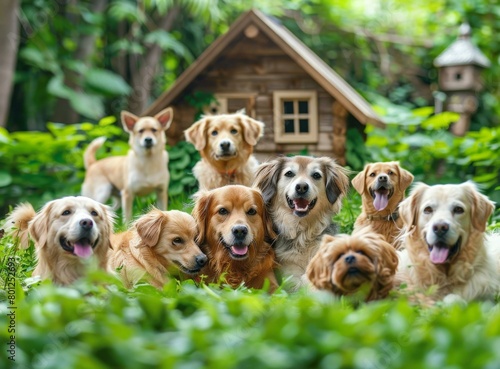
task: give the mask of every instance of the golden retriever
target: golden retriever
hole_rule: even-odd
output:
[[[317,158],[306,156],[296,156],[294,157],[279,157],[260,165],[256,173],[256,179],[254,183],[261,191],[278,234],[275,246],[277,261],[284,277],[290,277],[290,289],[295,290],[308,282],[305,275],[307,265],[318,249],[323,234],[333,234],[337,231],[332,223],[332,216],[340,211],[342,200],[349,188],[349,180],[346,169],[337,164],[334,159],[326,157]]]
[[[96,161],[95,154],[105,141],[105,137],[101,137],[92,141],[84,153],[84,165],[87,171],[82,187],[82,195],[104,203],[112,196],[117,199],[121,197],[121,204],[125,221],[129,222],[132,218],[134,196],[144,196],[155,191],[157,198],[157,207],[162,210],[166,210],[168,198],[167,193],[170,177],[168,169],[168,154],[165,149],[166,139],[165,131],[170,127],[173,117],[173,108],[166,108],[153,117],[138,117],[126,111],[122,111],[121,116],[123,127],[129,134],[129,141],[130,149],[126,156],[115,156]]]
[[[364,301],[370,301],[385,298],[394,286],[394,277],[396,273],[398,262],[398,257],[394,248],[387,242],[383,236],[366,229],[352,235],[341,235],[335,236],[327,235],[323,236],[322,242],[318,251],[309,264],[307,270],[307,276],[312,285],[317,289],[329,291],[336,295],[353,295],[359,293],[364,294]]]
[[[113,249],[109,251],[108,264],[108,271],[119,274],[126,287],[130,288],[145,275],[151,284],[160,290],[167,281],[167,276],[173,265],[182,272],[189,275],[197,274],[207,262],[207,257],[199,248],[195,242],[197,227],[195,221],[191,215],[177,210],[165,211],[154,209],[135,221],[130,230],[112,236]]]
[[[229,184],[240,184],[248,186],[253,182],[255,169],[258,165],[256,158],[252,155],[254,147],[262,136],[264,131],[264,124],[241,113],[206,116],[192,125],[185,133],[186,140],[194,145],[201,155],[201,159],[193,169],[193,173],[199,183],[200,190],[209,190]]]
[[[20,247],[27,248],[29,244],[28,239],[29,235],[34,240],[37,257],[37,265],[32,276],[39,276],[43,279],[51,279],[55,284],[67,285],[84,275],[86,264],[83,260],[95,255],[100,268],[105,269],[107,261],[107,252],[110,247],[110,238],[113,228],[114,214],[108,207],[89,198],[77,196],[79,197],[66,197],[48,202],[37,214],[31,204],[26,203],[18,205],[6,220],[12,226],[11,233],[20,239]]]
[[[486,237],[485,232],[487,221],[494,209],[493,203],[485,196],[479,193],[472,181],[461,184],[453,184],[429,186],[421,183],[414,187],[409,197],[400,204],[400,213],[406,230],[402,237],[404,250],[399,252],[400,263],[397,275],[398,282],[407,284],[410,290],[425,292],[432,286],[436,289],[431,297],[451,302],[457,300],[472,300],[478,298],[490,298],[499,292],[500,283],[499,270],[500,251],[498,235]]]
[[[199,229],[198,243],[208,257],[208,265],[201,273],[207,275],[207,282],[218,282],[221,276],[225,275],[225,281],[234,288],[244,283],[249,288],[262,288],[266,279],[270,281],[270,292],[274,291],[278,285],[274,272],[275,264],[275,256],[272,244],[275,235],[260,192],[256,189],[240,185],[229,185],[208,191],[201,191],[194,195],[195,205],[193,211],[193,215],[197,222]]]
[[[399,216],[398,210],[398,206],[405,196],[405,190],[410,186],[413,181],[414,177],[410,172],[400,167],[399,162],[380,162],[367,164],[363,170],[354,177],[351,184],[362,197],[362,211],[356,220],[354,227],[354,231],[358,230],[365,227],[369,227],[372,231],[383,235],[387,241],[397,248],[399,247],[397,240],[399,234],[402,228],[402,221]]]

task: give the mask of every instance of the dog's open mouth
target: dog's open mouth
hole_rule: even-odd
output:
[[[181,263],[177,261],[174,261],[174,262],[179,268],[183,273],[193,275],[198,274],[201,270],[201,268],[198,268],[190,269],[186,267]]]
[[[221,243],[228,251],[232,259],[237,260],[242,260],[247,258],[248,257],[249,245],[239,244],[228,245],[228,244],[224,242],[223,238],[221,237],[220,241]]]
[[[455,244],[451,246],[451,247],[443,242],[439,241],[433,245],[428,244],[428,248],[430,253],[430,259],[433,264],[443,264],[449,262],[453,259],[455,255],[457,255],[460,249],[462,239],[460,236]]]
[[[293,211],[294,209],[294,215],[301,217],[302,217],[306,216],[309,212],[309,211],[313,209],[316,204],[317,200],[317,198],[313,199],[315,200],[310,201],[304,198],[296,198],[292,200],[287,196],[286,195],[286,199],[289,206]]]
[[[388,188],[383,185],[381,186],[380,186],[376,189],[370,189],[371,196],[374,198],[373,205],[377,211],[380,211],[385,209],[388,205],[389,200],[392,196],[394,192],[393,188]]]
[[[93,245],[88,238],[83,238],[76,241],[75,242],[71,242],[64,237],[60,237],[60,243],[61,247],[66,251],[75,255],[82,258],[89,258],[93,253],[93,249],[98,242],[98,238]]]

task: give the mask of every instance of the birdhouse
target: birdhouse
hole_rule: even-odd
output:
[[[460,113],[460,120],[451,127],[453,134],[462,135],[468,130],[470,123],[470,116],[476,111],[478,103],[476,95],[483,87],[481,76],[481,71],[490,66],[490,60],[471,42],[471,29],[469,25],[465,23],[460,26],[458,39],[447,48],[434,60],[434,64],[439,70],[439,89],[446,94],[445,103],[445,109],[449,111]]]

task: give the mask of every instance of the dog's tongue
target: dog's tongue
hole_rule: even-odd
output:
[[[300,198],[293,200],[296,212],[297,211],[306,211],[308,210],[309,202],[308,200]]]
[[[449,249],[445,247],[438,247],[434,246],[431,251],[430,254],[430,259],[432,263],[437,264],[441,264],[445,262],[446,262],[449,253]]]
[[[231,251],[236,255],[245,255],[248,251],[248,246],[238,246],[235,245],[231,246]]]
[[[388,195],[387,193],[383,193],[383,194],[376,191],[375,192],[375,198],[373,204],[376,210],[379,211],[380,211],[386,208],[388,204]]]
[[[74,250],[74,254],[82,258],[89,258],[93,253],[93,251],[91,246],[88,240],[81,240],[73,244]]]

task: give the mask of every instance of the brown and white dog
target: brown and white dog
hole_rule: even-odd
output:
[[[278,285],[274,272],[275,266],[275,256],[272,244],[275,234],[261,194],[258,190],[240,185],[230,185],[207,191],[201,191],[194,195],[195,205],[193,211],[193,215],[197,222],[199,229],[198,243],[200,247],[208,256],[208,265],[201,273],[207,275],[207,282],[219,282],[220,277],[224,275],[226,282],[233,287],[237,287],[243,283],[250,288],[262,288],[267,278],[270,283],[270,292],[274,291]]]
[[[206,116],[192,125],[185,133],[186,140],[194,145],[201,155],[201,159],[193,169],[193,173],[198,181],[201,190],[209,190],[229,184],[240,184],[248,186],[253,182],[255,169],[258,165],[256,158],[252,155],[254,147],[262,136],[264,131],[264,124],[241,113]]]
[[[362,197],[362,211],[356,220],[354,227],[354,231],[367,227],[372,231],[383,235],[389,243],[398,249],[399,245],[397,238],[400,233],[403,224],[398,212],[398,206],[405,196],[405,190],[410,186],[413,181],[414,177],[410,172],[400,167],[399,162],[380,162],[368,164],[365,167],[352,181],[352,185]]]
[[[404,250],[399,252],[400,262],[397,275],[398,281],[407,285],[410,290],[426,292],[434,285],[435,289],[431,297],[437,299],[443,299],[447,302],[485,298],[492,298],[500,292],[500,234],[485,234],[488,219],[494,209],[493,203],[485,196],[479,193],[472,181],[457,185],[453,184],[428,186],[422,182],[413,188],[409,197],[400,204],[400,212],[406,231],[402,236]]]
[[[382,235],[371,232],[366,228],[361,231],[352,235],[324,236],[320,247],[307,269],[307,277],[314,287],[320,290],[329,291],[338,296],[345,295],[363,294],[363,300],[370,301],[385,298],[394,286],[394,280],[398,263],[398,257],[394,248],[385,239]]]
[[[167,276],[173,267],[188,275],[198,274],[207,262],[207,258],[194,241],[197,234],[197,227],[194,218],[189,214],[177,210],[165,211],[153,209],[135,221],[133,225],[128,231],[112,235],[113,250],[109,250],[108,268],[110,272],[119,274],[126,287],[130,288],[146,275],[150,283],[160,290],[167,281]]]
[[[157,207],[162,210],[167,210],[167,191],[170,178],[168,168],[168,154],[165,149],[166,139],[165,131],[169,128],[173,118],[173,108],[167,108],[153,117],[138,117],[126,111],[122,111],[121,116],[123,127],[130,135],[129,140],[130,149],[127,156],[115,156],[96,161],[95,153],[103,145],[105,138],[101,137],[92,141],[84,153],[84,164],[87,171],[82,188],[82,195],[104,203],[112,196],[117,198],[121,197],[121,204],[126,223],[132,219],[133,205],[134,196],[143,196],[155,191],[157,198]]]
[[[41,277],[43,279],[51,279],[55,284],[64,285],[70,284],[85,274],[86,263],[83,261],[94,256],[97,260],[100,268],[106,269],[107,257],[107,252],[110,247],[110,238],[113,228],[114,213],[108,207],[88,198],[80,196],[76,197],[66,197],[48,202],[37,214],[31,204],[26,203],[18,205],[7,219],[6,224],[12,227],[10,233],[15,237],[19,238],[21,248],[28,248],[30,236],[34,241],[37,258],[37,265],[32,275]]]
[[[274,246],[278,263],[284,277],[290,277],[290,290],[295,290],[308,282],[305,276],[307,265],[318,249],[323,235],[336,233],[335,227],[332,223],[332,216],[340,211],[342,200],[349,188],[349,180],[346,169],[337,164],[334,159],[326,157],[317,158],[306,156],[296,156],[294,157],[279,157],[260,165],[257,171],[254,185],[260,189],[270,213],[278,236]]]

